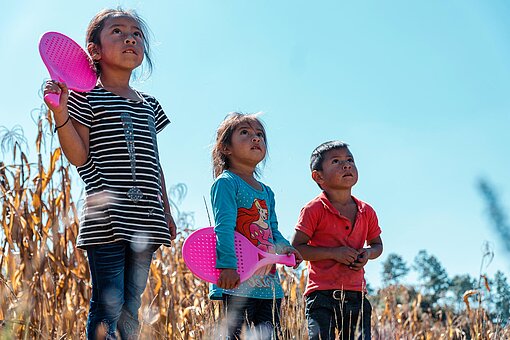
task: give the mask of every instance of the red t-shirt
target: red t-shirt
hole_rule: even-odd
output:
[[[308,245],[316,247],[334,247],[347,246],[357,249],[363,248],[366,241],[375,238],[381,234],[376,213],[370,205],[352,196],[358,207],[354,228],[348,218],[340,214],[323,192],[311,201],[302,209],[295,229],[304,233],[310,237]],[[325,290],[338,289],[358,291],[366,291],[366,284],[364,276],[364,269],[357,271],[351,270],[345,265],[333,260],[308,261],[308,277],[307,286],[304,294],[306,295],[316,290]]]

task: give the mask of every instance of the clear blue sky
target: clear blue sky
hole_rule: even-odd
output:
[[[309,155],[315,146],[327,140],[340,139],[349,143],[358,164],[360,179],[353,192],[356,196],[371,203],[378,213],[385,247],[383,256],[367,266],[367,278],[374,287],[379,285],[381,263],[389,253],[396,252],[410,264],[420,249],[425,249],[439,259],[450,275],[468,273],[476,277],[479,273],[482,243],[487,240],[494,246],[495,258],[487,272],[491,277],[499,268],[510,278],[510,254],[503,252],[503,241],[494,234],[485,212],[485,204],[476,187],[477,180],[483,176],[494,184],[505,208],[510,207],[510,22],[510,6],[506,0],[482,1],[329,1],[110,1],[39,1],[6,1],[0,7],[0,62],[2,69],[0,124],[10,128],[17,124],[23,125],[33,156],[35,128],[30,117],[31,110],[41,105],[39,86],[48,76],[37,50],[38,39],[43,32],[53,30],[65,33],[84,45],[86,25],[95,13],[105,7],[134,8],[146,19],[155,37],[153,48],[155,69],[151,79],[133,86],[157,96],[173,123],[159,135],[160,153],[168,184],[186,183],[190,191],[181,208],[195,212],[197,228],[208,225],[202,197],[208,197],[211,183],[210,151],[216,128],[229,111],[262,112],[268,131],[270,156],[261,179],[275,190],[280,227],[284,235],[290,236],[301,207],[319,193],[308,171]]]

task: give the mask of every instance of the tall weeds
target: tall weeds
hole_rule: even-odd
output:
[[[83,339],[91,290],[87,263],[84,253],[75,247],[78,228],[78,214],[77,203],[73,197],[70,165],[63,157],[59,147],[51,147],[57,141],[50,128],[52,118],[45,112],[37,121],[36,162],[32,163],[25,152],[27,144],[18,126],[12,130],[2,129],[0,143],[3,153],[10,152],[12,162],[0,161],[0,204],[1,208],[0,251],[0,339]],[[141,339],[217,339],[221,331],[222,315],[220,305],[207,299],[208,285],[190,274],[180,255],[183,241],[193,227],[193,214],[180,211],[180,204],[186,195],[186,185],[173,185],[170,191],[172,208],[177,217],[180,232],[173,246],[158,250],[152,263],[148,285],[143,295],[140,315],[142,322]],[[379,292],[375,300],[383,301],[381,305],[374,303],[373,331],[374,339],[499,339],[510,338],[510,328],[502,329],[488,321],[481,305],[459,315],[447,309],[438,315],[421,308],[421,296],[402,286],[393,286]],[[306,270],[295,271],[279,268],[283,286],[288,296],[283,302],[282,325],[283,339],[306,339],[303,292],[305,287]]]

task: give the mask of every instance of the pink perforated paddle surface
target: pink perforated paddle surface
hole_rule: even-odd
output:
[[[220,269],[215,268],[216,264],[216,235],[213,227],[207,227],[196,230],[188,236],[183,245],[182,252],[184,261],[192,273],[201,279],[213,283],[217,283],[220,273]],[[241,282],[245,281],[251,277],[257,270],[267,265],[277,263],[293,266],[295,265],[295,256],[271,254],[263,251],[256,247],[245,237],[241,234],[234,231],[234,245],[237,258],[237,264]]]
[[[51,78],[57,81],[66,83],[69,89],[81,92],[89,91],[95,86],[97,79],[93,64],[88,55],[75,41],[63,34],[56,32],[47,32],[40,37],[39,46],[39,52],[44,63],[49,72]],[[60,96],[56,94],[45,95],[53,105],[58,105]]]

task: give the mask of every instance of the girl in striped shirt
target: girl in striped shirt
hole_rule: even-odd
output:
[[[60,93],[60,103],[56,106],[46,103],[53,113],[61,147],[68,160],[75,166],[85,185],[86,196],[80,224],[77,246],[87,251],[92,283],[92,294],[87,324],[87,338],[92,339],[106,336],[115,340],[117,329],[123,339],[139,333],[138,310],[141,304],[141,295],[145,288],[153,252],[161,245],[169,246],[176,235],[176,226],[171,215],[165,188],[165,181],[159,160],[156,134],[169,124],[169,120],[157,100],[151,96],[133,89],[130,85],[131,74],[145,60],[150,70],[152,65],[150,57],[146,23],[134,12],[118,9],[108,9],[100,12],[92,19],[87,30],[87,48],[95,64],[98,80],[94,89],[85,93],[69,91],[66,84],[52,80],[46,83],[43,93]]]

